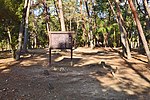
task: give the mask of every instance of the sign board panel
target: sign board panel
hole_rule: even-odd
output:
[[[51,49],[71,49],[71,67],[73,63],[72,61],[73,55],[72,43],[73,45],[72,39],[73,41],[72,36],[74,34],[71,34],[75,32],[71,31],[51,31],[49,35],[49,66],[51,66]]]
[[[50,42],[50,47],[53,49],[71,49],[72,47],[72,34],[70,34],[74,32],[63,32],[59,31],[57,32],[51,32],[50,36],[51,34],[50,39],[51,39]]]

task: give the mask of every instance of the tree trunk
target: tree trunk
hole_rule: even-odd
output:
[[[20,58],[22,47],[22,43],[23,31],[23,22],[21,22],[19,32],[18,43],[19,41],[18,46],[16,53],[16,60],[19,60]]]
[[[150,19],[150,9],[148,5],[147,0],[143,0],[143,3],[145,7],[147,13]]]
[[[129,45],[127,38],[127,32],[124,26],[123,27],[124,21],[123,16],[122,16],[119,5],[117,1],[118,0],[115,0],[115,1],[117,8],[117,14],[115,13],[114,8],[113,8],[111,3],[110,0],[108,0],[111,8],[113,12],[116,17],[116,20],[119,25],[119,27],[121,34],[121,41],[123,45],[123,55],[126,56],[127,54],[127,58],[130,59],[131,57],[131,55]]]
[[[35,35],[34,40],[34,46],[32,47],[37,48],[37,35]]]
[[[114,35],[113,42],[113,46],[115,49],[117,45],[116,42],[116,31],[114,29],[113,33]]]
[[[107,33],[103,33],[104,40],[103,43],[104,47],[106,48],[108,44],[108,33],[106,32]]]
[[[123,16],[122,16],[120,8],[118,2],[115,0],[115,1],[117,8],[117,13],[119,24],[120,29],[121,33],[121,39],[123,46],[123,53],[125,57],[127,54],[127,58],[130,59],[131,57],[131,55],[128,41],[127,36],[127,32],[124,26],[123,27],[124,21]]]
[[[65,26],[64,17],[62,7],[62,0],[59,0],[59,12],[60,10],[59,16],[61,24],[61,31],[66,31]]]
[[[32,1],[28,0],[27,5],[26,13],[25,22],[25,27],[24,34],[24,38],[23,51],[26,52],[27,52],[27,48],[28,40],[28,20],[29,16],[30,4],[31,2]]]
[[[47,16],[46,17],[46,24],[47,34],[49,38],[49,42],[50,40],[49,45],[49,50],[51,45],[51,40],[50,27],[49,21],[50,17],[48,12],[48,8],[46,2],[46,0],[43,0],[44,11],[45,11]]]
[[[69,29],[71,32],[72,28],[72,22],[70,18],[69,23],[69,27],[70,27]]]
[[[93,0],[92,2],[92,6],[94,18],[93,21],[94,19],[93,23],[94,21],[93,25],[94,23],[93,27],[92,31],[93,30],[95,33],[97,29],[97,15],[94,8],[95,4],[93,3],[96,1]],[[97,35],[93,35],[94,43],[94,47],[97,46],[98,46],[98,41],[96,40],[98,40],[96,36]]]
[[[147,55],[148,61],[149,65],[150,63],[150,53],[146,39],[141,25],[140,21],[138,17],[138,15],[136,11],[136,9],[132,1],[133,0],[128,0],[130,7],[134,16],[135,21],[140,35],[141,39],[143,43],[144,48]]]
[[[149,34],[150,32],[150,9],[148,5],[147,0],[143,0],[144,7],[145,13],[146,11],[147,16],[145,16],[146,22],[146,29],[148,32]]]
[[[61,27],[60,16],[59,18],[58,6],[59,3],[54,0],[53,0],[54,2],[54,6],[56,10],[57,16],[59,20],[58,19],[59,23],[59,27]]]
[[[24,8],[23,13],[22,21],[21,21],[19,30],[18,43],[18,47],[16,53],[16,60],[19,60],[20,58],[22,47],[22,41],[23,35],[23,31],[25,20],[26,11],[27,5],[27,0],[25,0]]]
[[[13,44],[12,40],[12,36],[11,36],[9,28],[8,27],[7,31],[9,39],[9,43],[11,50],[13,59],[14,57],[15,59],[15,49],[16,49],[14,45]]]
[[[90,46],[93,50],[94,47],[93,35],[92,28],[92,22],[91,24],[92,20],[90,17],[89,8],[87,2],[87,0],[84,0],[87,12],[89,23],[89,30],[88,35],[89,33],[88,37],[89,35]]]
[[[48,22],[49,22],[50,17],[48,12],[48,8],[46,2],[46,0],[43,0],[44,11],[46,14],[46,19],[45,17],[46,23],[46,25],[48,33],[50,32],[50,27],[48,26],[50,26]]]
[[[87,37],[86,30],[84,17],[83,14],[83,13],[82,9],[83,11],[82,4],[83,3],[82,0],[80,0],[80,12],[82,20],[82,29],[83,33],[82,37],[85,43],[84,44],[85,47],[88,40],[87,39]]]

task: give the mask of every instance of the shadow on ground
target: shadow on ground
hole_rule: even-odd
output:
[[[82,48],[79,50],[74,52],[73,66],[70,65],[70,51],[52,52],[52,65],[53,66],[49,67],[48,60],[49,55],[46,53],[49,52],[45,49],[36,50],[32,50],[26,57],[24,57],[19,61],[10,60],[6,59],[0,60],[0,99],[3,100],[7,99],[9,100],[16,99],[49,100],[56,100],[54,99],[61,100],[63,99],[68,100],[81,100],[79,99],[86,100],[148,100],[150,97],[150,75],[149,70],[144,66],[148,66],[141,61],[133,58],[133,59],[129,61],[123,58],[115,51],[105,51],[105,53],[103,49],[92,50],[94,51],[92,52],[86,48],[86,53]],[[117,66],[118,70],[113,75],[112,72]],[[106,66],[103,66],[101,62],[105,62]],[[4,70],[9,69],[9,72]]]

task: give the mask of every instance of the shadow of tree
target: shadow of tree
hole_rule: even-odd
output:
[[[8,50],[6,51],[0,51],[0,59],[6,59],[11,57],[12,55],[9,53],[12,51]]]
[[[134,70],[139,76],[150,84],[150,80],[146,77],[138,70],[131,65],[136,64],[134,63],[128,62],[128,61],[124,59],[125,63],[128,64],[128,67]]]
[[[104,58],[102,59],[107,59],[106,63],[106,67],[109,67],[113,69],[113,64],[107,63],[108,60],[112,60],[113,63],[114,60],[121,59],[117,56],[112,56],[113,54],[100,51],[96,53],[78,53],[83,56],[81,57],[75,57],[74,56],[73,61],[76,66],[70,66],[70,60],[69,56],[64,55],[60,53],[52,53],[53,66],[56,67],[62,67],[71,69],[64,72],[66,73],[59,71],[53,72],[49,66],[48,68],[48,53],[47,55],[45,50],[44,52],[40,53],[36,52],[31,52],[32,56],[24,58],[23,58],[19,61],[14,63],[10,62],[11,63],[7,68],[17,67],[18,66],[22,68],[24,67],[30,70],[33,67],[35,67],[34,71],[37,67],[43,71],[42,67],[46,67],[43,69],[47,69],[50,73],[49,75],[45,76],[43,74],[39,74],[40,72],[36,73],[33,71],[31,75],[25,76],[27,77],[31,77],[27,79],[29,80],[23,80],[23,77],[19,82],[23,81],[24,83],[25,81],[29,82],[32,87],[33,90],[39,91],[40,95],[35,93],[39,93],[31,90],[29,91],[25,89],[24,91],[31,92],[32,99],[44,98],[44,96],[49,96],[49,99],[45,99],[45,100],[62,99],[72,99],[95,100],[149,100],[150,96],[150,86],[145,86],[141,81],[141,84],[137,83],[133,80],[137,76],[133,76],[128,73],[128,69],[132,70],[135,74],[140,76],[140,78],[144,80],[149,84],[150,84],[150,82],[149,78],[145,77],[141,72],[134,67],[135,63],[131,63],[128,61],[122,58],[124,62],[120,62],[120,66],[119,67],[122,72],[116,73],[116,77],[113,77],[109,69],[105,69],[101,63],[92,63],[82,64],[89,61],[88,59],[93,56],[98,55],[98,57],[93,57],[94,59],[98,59],[100,62],[102,58],[99,58],[100,55]],[[49,93],[48,86],[46,85],[50,82],[54,88],[53,90],[54,91]],[[57,61],[54,60],[62,56],[64,56],[63,58]],[[25,83],[21,85],[23,88],[27,87]],[[19,90],[21,88],[18,86],[15,87]],[[10,85],[7,84],[2,87],[6,87]],[[121,68],[121,66],[126,64],[126,66]],[[58,80],[57,81],[52,79],[56,78]],[[0,77],[3,73],[0,72]],[[14,78],[13,82],[17,81]],[[63,51],[64,53],[66,52],[69,54],[67,51]],[[86,60],[82,61],[84,57]],[[23,62],[25,62],[28,61],[28,64]],[[83,65],[79,66],[79,64],[80,63]],[[24,73],[21,75],[23,75],[28,73]],[[54,97],[57,95],[56,99]],[[3,82],[2,80],[0,83]],[[40,84],[40,86],[37,85]],[[43,63],[45,62],[46,64]],[[1,91],[1,86],[0,89]]]

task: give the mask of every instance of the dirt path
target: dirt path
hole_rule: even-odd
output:
[[[150,96],[150,66],[147,65],[147,61],[146,56],[135,53],[137,52],[132,52],[133,58],[129,60],[124,59],[119,53],[117,49],[105,48],[107,49],[100,48],[92,50],[88,48],[78,48],[74,50],[73,66],[70,65],[70,51],[61,51],[57,50],[52,52],[52,66],[48,68],[48,58],[47,49],[30,50],[30,54],[26,55],[19,61],[15,61],[7,55],[9,57],[1,57],[6,54],[1,54],[0,61],[0,100],[149,100]],[[105,62],[105,66],[102,66],[101,62]],[[117,71],[114,75],[112,71]],[[114,70],[117,68],[119,70]]]

